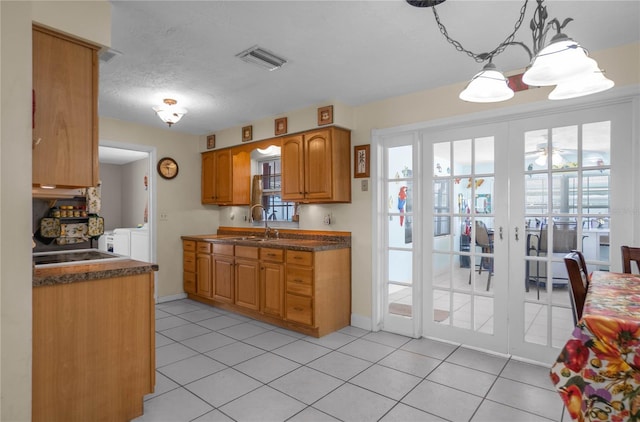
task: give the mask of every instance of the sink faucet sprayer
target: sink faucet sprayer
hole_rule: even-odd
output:
[[[262,204],[256,204],[250,207],[250,222],[254,222],[253,214],[253,210],[257,207],[258,207],[262,208],[263,214],[264,212],[265,233],[265,238],[269,238],[270,233],[272,229],[268,227],[268,215],[267,211]],[[278,232],[279,231],[275,230],[276,238],[278,237]]]

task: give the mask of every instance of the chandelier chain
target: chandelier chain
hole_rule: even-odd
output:
[[[440,31],[447,41],[455,47],[457,51],[463,52],[465,53],[479,63],[489,60],[490,61],[496,56],[504,51],[506,47],[513,43],[516,33],[524,20],[525,15],[528,2],[528,0],[525,1],[520,10],[520,14],[519,18],[515,24],[513,32],[500,44],[492,51],[478,54],[464,48],[460,42],[450,37],[446,28],[442,23],[437,12],[436,7],[432,7],[435,18]]]

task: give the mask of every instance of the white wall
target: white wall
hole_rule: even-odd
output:
[[[104,218],[105,226],[105,230],[112,230],[118,227],[124,227],[122,223],[122,170],[120,165],[112,164],[108,164],[100,163],[101,197],[101,210],[100,215]]]
[[[136,227],[145,223],[144,219],[145,209],[148,204],[150,190],[145,189],[144,181],[145,175],[148,177],[149,159],[143,159],[128,164],[122,165],[121,201],[121,212],[122,218],[121,227]]]

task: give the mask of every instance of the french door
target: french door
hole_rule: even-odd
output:
[[[619,250],[610,246],[632,242],[632,230],[624,230],[628,222],[614,210],[631,210],[629,189],[633,186],[631,127],[631,106],[627,103],[553,114],[538,113],[537,117],[456,128],[433,128],[393,131],[374,137],[374,156],[380,170],[375,201],[378,205],[374,230],[374,271],[377,281],[374,297],[374,319],[383,330],[414,336],[429,336],[543,362],[554,359],[573,328],[566,272],[562,258],[569,250],[578,249],[585,253],[589,270],[619,268]]]
[[[567,276],[563,256],[576,248],[584,253],[588,270],[620,271],[620,245],[632,243],[632,220],[624,217],[631,211],[634,192],[637,188],[632,173],[632,154],[630,104],[618,104],[520,120],[510,123],[511,140],[510,145],[511,225],[519,231],[519,242],[511,240],[509,273],[511,281],[510,302],[514,304],[510,311],[510,354],[550,363],[557,355],[575,326],[572,315]]]

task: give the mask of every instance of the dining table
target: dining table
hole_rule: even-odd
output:
[[[577,421],[640,421],[640,275],[600,271],[594,271],[590,276],[586,299],[581,318],[551,368],[550,375],[553,385],[561,397],[571,418]]]

